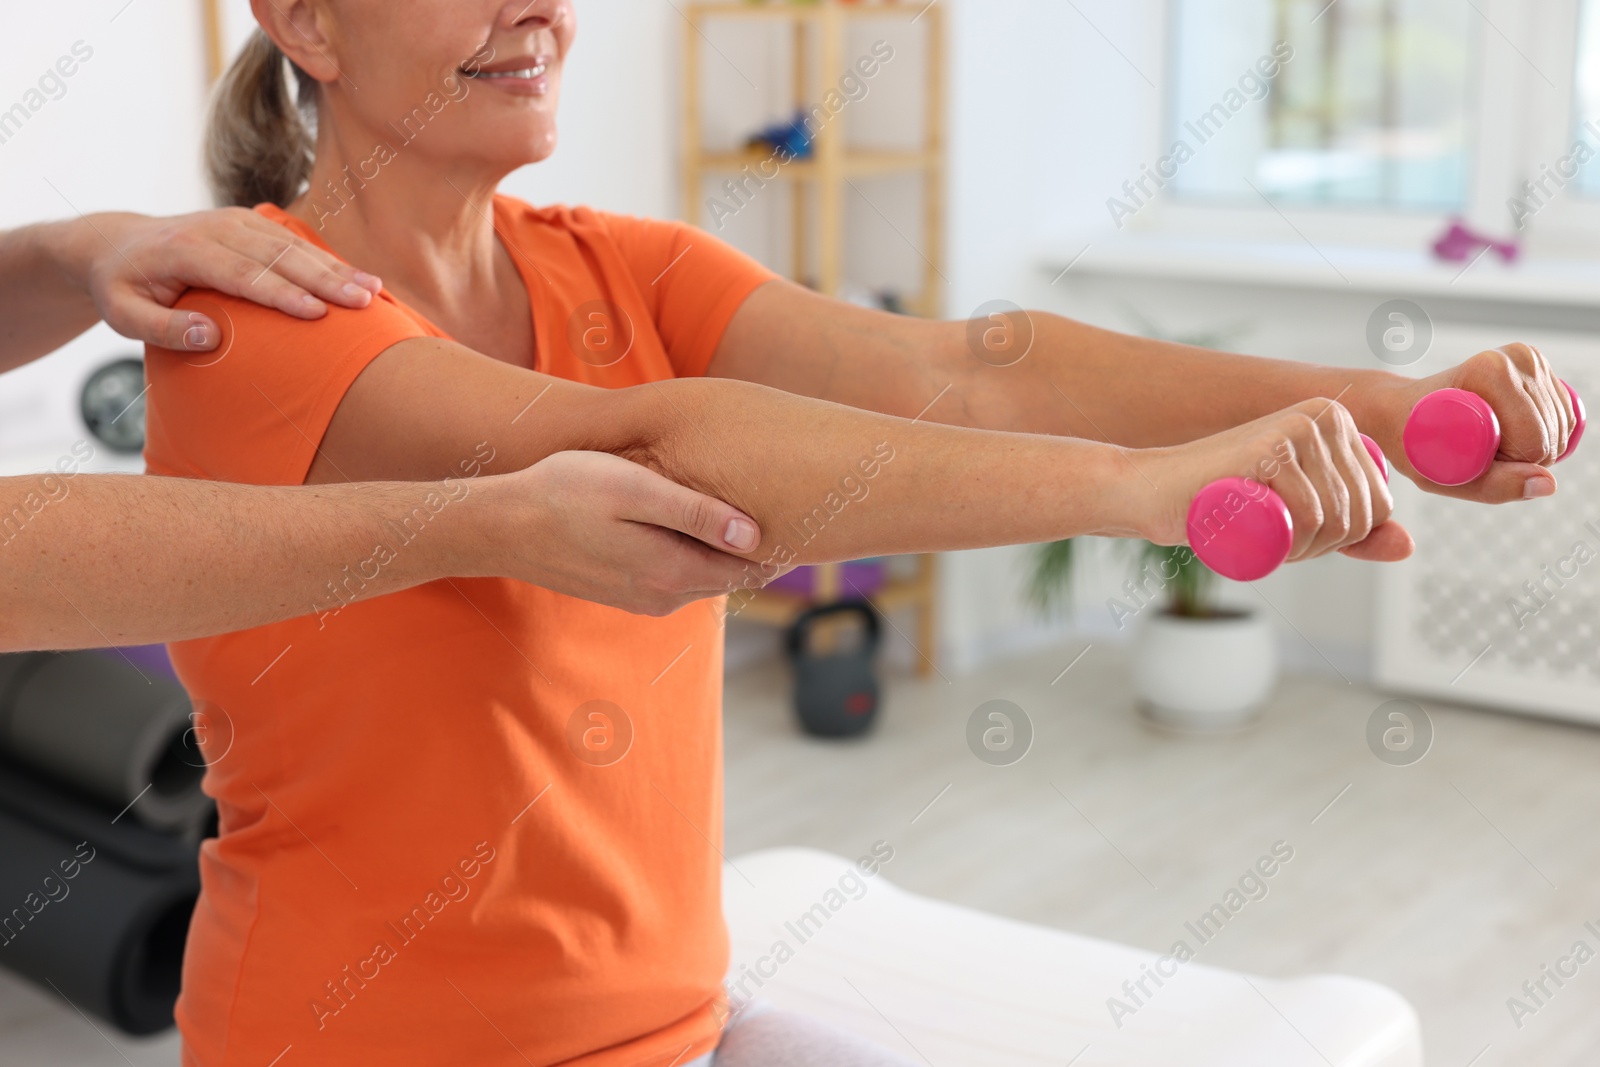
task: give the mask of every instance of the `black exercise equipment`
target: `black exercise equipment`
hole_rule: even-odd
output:
[[[828,604],[806,611],[793,622],[787,634],[787,653],[795,671],[795,703],[802,727],[812,735],[835,738],[857,736],[869,731],[875,722],[880,702],[880,691],[875,672],[875,656],[881,640],[881,623],[875,610],[867,602],[851,600]],[[861,623],[849,635],[852,639],[841,648],[825,648],[817,638],[825,630],[831,638],[839,636],[838,622],[852,617]]]
[[[196,844],[140,826],[131,817],[73,795],[6,760],[0,763],[0,928],[0,963],[82,1010],[97,1015],[132,1035],[154,1034],[171,1026],[188,926],[199,890]]]
[[[0,754],[72,790],[113,806],[113,812],[131,805],[130,817],[154,828],[179,832],[196,841],[213,805],[200,789],[205,762],[195,741],[189,697],[179,683],[167,675],[138,668],[112,650],[0,655]]]

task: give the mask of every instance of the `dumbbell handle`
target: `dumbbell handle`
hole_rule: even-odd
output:
[[[1187,530],[1190,546],[1202,563],[1220,575],[1238,581],[1255,581],[1272,573],[1288,559],[1294,536],[1293,520],[1287,506],[1277,494],[1261,482],[1232,476],[1209,484],[1194,499],[1187,515]],[[1387,482],[1388,474],[1387,460],[1377,444],[1363,434],[1362,441]]]
[[[1456,486],[1476,480],[1489,470],[1500,448],[1501,434],[1497,417],[1487,401],[1476,394],[1461,389],[1444,389],[1430,393],[1417,403],[1408,419],[1403,438],[1407,458],[1422,477],[1439,485]],[[1563,380],[1574,407],[1576,426],[1558,462],[1570,456],[1580,442],[1586,428],[1586,411],[1581,397]]]

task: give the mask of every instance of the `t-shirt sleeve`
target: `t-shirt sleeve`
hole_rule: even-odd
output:
[[[655,324],[675,371],[679,377],[703,376],[733,316],[751,292],[779,276],[746,254],[706,232],[684,223],[601,213],[602,218],[653,311]]]
[[[263,485],[298,485],[304,482],[322,438],[349,387],[372,360],[397,342],[426,334],[424,329],[385,295],[363,309],[330,308],[321,320],[301,320],[240,299],[205,290],[191,290],[178,300],[178,308],[203,312],[217,322],[223,335],[216,350],[204,354],[146,346],[147,414],[145,459],[150,473]]]

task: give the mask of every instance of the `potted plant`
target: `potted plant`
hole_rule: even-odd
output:
[[[1222,607],[1216,597],[1218,577],[1185,546],[1160,546],[1145,542],[1133,542],[1133,576],[1123,584],[1121,596],[1108,598],[1106,608],[1118,630],[1133,626],[1134,685],[1143,714],[1158,724],[1187,731],[1214,732],[1241,729],[1255,720],[1277,677],[1276,643],[1271,620],[1260,612]],[[1060,541],[1037,546],[1029,591],[1034,602],[1046,610],[1060,601],[1069,588],[1075,554],[1073,541]]]
[[[1123,596],[1109,598],[1106,606],[1118,631],[1133,625],[1134,684],[1143,713],[1164,726],[1193,731],[1222,731],[1243,728],[1255,719],[1278,677],[1276,645],[1271,619],[1259,611],[1224,608],[1217,602],[1218,577],[1185,546],[1170,547],[1132,541],[1134,574],[1123,586]],[[1075,555],[1071,540],[1036,546],[1030,598],[1045,610],[1060,601],[1069,588]],[[1221,334],[1168,339],[1209,347],[1222,347],[1228,338]],[[1161,332],[1131,309],[1146,335],[1160,337]]]

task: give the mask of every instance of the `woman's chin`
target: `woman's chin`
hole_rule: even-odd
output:
[[[531,134],[508,140],[502,134],[496,139],[485,139],[469,146],[464,146],[460,153],[444,157],[456,161],[475,158],[480,160],[485,169],[508,173],[519,168],[545,161],[554,154],[558,141],[553,131],[548,134]],[[492,156],[481,156],[481,150],[488,145],[495,150]]]

